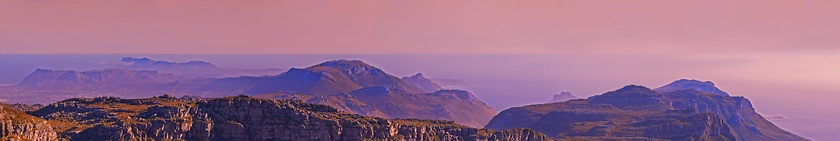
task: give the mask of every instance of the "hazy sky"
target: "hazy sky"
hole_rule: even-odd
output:
[[[405,53],[410,54],[506,54],[510,53],[525,54],[614,54],[637,53],[718,53],[803,50],[812,51],[836,50],[840,44],[840,16],[839,1],[741,0],[676,1],[671,0],[619,1],[582,0],[556,1],[463,0],[383,1],[328,1],[318,0],[296,1],[252,1],[180,0],[116,1],[112,0],[62,1],[43,0],[31,1],[0,1],[0,53],[137,53],[267,54],[279,53],[338,54],[356,53],[377,54]]]

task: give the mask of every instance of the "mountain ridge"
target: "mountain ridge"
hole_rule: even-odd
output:
[[[163,68],[172,67],[192,67],[207,68],[211,68],[218,69],[218,67],[208,62],[202,61],[189,61],[185,63],[170,62],[166,61],[152,60],[148,58],[145,57],[141,58],[125,57],[121,59],[121,61],[123,66],[147,67],[159,67]]]
[[[184,77],[205,78],[220,78],[229,77],[274,75],[282,72],[285,70],[272,68],[252,70],[241,70],[221,68],[209,62],[203,61],[197,61],[193,60],[185,62],[173,62],[157,60],[153,60],[145,57],[141,58],[125,57],[121,59],[120,64],[114,66],[115,68],[135,70],[150,70],[173,74]]]
[[[763,118],[760,114],[756,113],[747,99],[742,97],[733,97],[717,94],[713,94],[690,89],[667,92],[657,92],[643,86],[629,85],[619,89],[584,99],[580,99],[563,102],[531,105],[512,108],[504,110],[494,117],[485,128],[493,129],[524,128],[532,128],[551,137],[589,139],[608,137],[644,137],[650,139],[694,140],[699,139],[740,140],[807,140],[780,128]],[[681,136],[660,136],[679,134]],[[684,126],[671,126],[684,124]]]
[[[248,94],[258,94],[269,93],[277,91],[290,91],[310,94],[315,95],[327,95],[343,93],[369,86],[383,86],[392,89],[400,89],[412,93],[421,93],[424,91],[413,85],[408,84],[396,77],[388,74],[380,69],[367,64],[358,60],[336,60],[329,61],[305,68],[301,69],[293,68],[285,73],[265,82],[245,91]]]
[[[653,89],[656,91],[661,92],[669,92],[688,89],[692,89],[708,93],[718,94],[728,96],[730,95],[728,93],[721,90],[715,86],[713,82],[709,81],[701,81],[693,79],[681,79],[676,81],[675,81],[664,86],[657,88]]]

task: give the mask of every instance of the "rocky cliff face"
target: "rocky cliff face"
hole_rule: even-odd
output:
[[[742,97],[733,97],[702,92],[692,89],[660,93],[644,87],[631,85],[618,90],[591,97],[587,99],[573,100],[565,102],[516,107],[505,110],[492,119],[486,128],[492,129],[531,128],[550,136],[565,139],[625,139],[629,140],[638,139],[646,140],[653,139],[692,140],[807,140],[777,127],[762,117],[753,110],[748,100]]]
[[[53,131],[51,126],[47,122],[47,121],[24,113],[19,111],[4,107],[0,107],[0,136],[2,136],[2,140],[20,140],[43,141],[47,141],[56,140],[57,137],[56,132]]]
[[[71,99],[52,104],[33,113],[33,114],[67,126],[58,127],[64,138],[75,140],[104,139],[123,140],[144,140],[148,139],[159,140],[181,139],[190,140],[346,140],[350,141],[363,140],[517,140],[528,141],[547,140],[545,136],[530,129],[520,129],[496,131],[485,129],[478,129],[455,124],[451,121],[406,119],[387,119],[347,113],[325,105],[305,103],[299,100],[277,100],[261,99],[243,96],[208,99],[197,101],[187,101],[168,96],[162,96],[145,99],[91,98]]]

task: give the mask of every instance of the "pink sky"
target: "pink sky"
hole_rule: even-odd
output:
[[[698,1],[647,0],[643,1],[491,1],[487,0],[463,1],[205,1],[132,1],[92,0],[88,1],[1,1],[0,7],[0,53],[89,53],[260,54],[284,53],[329,54],[361,53],[378,54],[454,54],[543,54],[699,53],[721,53],[767,51],[837,51],[840,44],[840,14],[839,1],[790,1],[786,0]]]

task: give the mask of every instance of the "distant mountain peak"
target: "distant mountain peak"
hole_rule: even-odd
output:
[[[644,86],[636,85],[627,85],[615,91],[617,92],[621,92],[638,91],[646,92],[649,91],[651,92],[654,91]]]
[[[699,82],[712,84],[712,82],[710,81],[706,81],[704,82],[699,80],[693,79],[681,79],[674,82]]]
[[[119,85],[126,84],[133,84],[170,83],[178,80],[179,78],[169,73],[160,73],[156,71],[144,70],[107,69],[99,70],[80,71],[66,70],[57,70],[37,69],[25,77],[17,86],[30,87],[47,88],[54,89],[77,88],[98,87],[113,84]]]
[[[261,69],[257,70],[235,69],[229,69],[221,68],[208,62],[202,61],[174,62],[154,60],[147,58],[125,57],[121,59],[121,63],[114,66],[117,68],[135,70],[154,70],[166,73],[171,73],[180,76],[196,78],[200,77],[207,78],[220,78],[227,77],[248,76],[252,76],[275,75],[283,72],[286,70],[278,69]]]
[[[555,94],[551,100],[547,103],[564,102],[572,99],[576,99],[579,97],[573,96],[571,92],[562,92],[559,94]]]
[[[147,62],[152,62],[152,60],[148,58],[137,58],[129,57],[125,57],[123,58],[122,58],[121,62],[140,62],[138,63]]]
[[[336,60],[324,62],[304,69],[314,71],[327,71],[331,72],[336,71],[341,71],[350,74],[364,74],[381,75],[385,75],[385,72],[378,68],[359,60],[340,60]]]
[[[376,86],[382,86],[389,89],[404,90],[413,93],[423,93],[424,91],[418,87],[407,83],[394,76],[388,74],[380,69],[358,60],[335,60],[325,62],[302,69],[293,68],[276,78],[260,84],[251,89],[246,91],[246,93],[253,94],[259,94],[277,91],[279,90],[300,92],[315,95],[329,95],[348,92],[365,87]]]
[[[358,60],[346,60],[342,59],[340,60],[336,60],[324,62],[317,65],[311,67],[327,67],[344,69],[357,68],[369,68],[374,67],[362,61]]]
[[[153,60],[148,58],[141,58],[125,57],[120,61],[124,63],[123,66],[128,66],[149,67],[173,67],[177,66],[194,67],[204,67],[217,68],[216,66],[208,62],[202,61],[190,61],[185,63],[181,63],[164,61]]]
[[[669,84],[655,89],[653,90],[660,92],[669,92],[681,90],[691,89],[703,92],[728,96],[729,94],[728,93],[723,91],[716,87],[715,86],[713,82],[709,81],[701,81],[693,79],[680,79]]]
[[[405,82],[418,87],[422,89],[427,92],[433,92],[438,91],[443,89],[441,86],[434,82],[429,79],[425,78],[422,73],[418,73],[410,77],[404,77],[400,80],[406,81]]]

